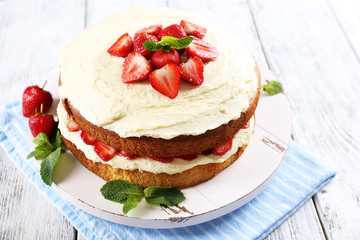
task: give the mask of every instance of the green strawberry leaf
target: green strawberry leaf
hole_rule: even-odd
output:
[[[58,162],[61,152],[61,147],[58,147],[57,149],[48,155],[42,160],[40,168],[40,172],[42,180],[48,185],[51,186],[51,185],[53,181],[53,175],[56,164]]]
[[[178,188],[174,187],[156,187],[152,186],[147,188],[144,191],[145,195],[145,199],[148,203],[158,205],[162,204],[165,205],[173,206],[185,200],[185,198],[182,192]]]
[[[268,93],[268,94],[272,96],[273,95],[275,95],[281,92],[282,92],[282,84],[280,82],[276,81],[268,81],[266,85],[262,85],[263,92],[264,91]]]

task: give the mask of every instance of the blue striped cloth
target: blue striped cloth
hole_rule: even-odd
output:
[[[296,144],[291,142],[285,159],[279,171],[273,180],[264,191],[246,205],[224,216],[202,224],[184,228],[165,230],[145,229],[125,226],[104,220],[89,214],[75,207],[61,197],[53,189],[42,182],[39,172],[32,162],[24,159],[31,150],[28,143],[26,132],[26,120],[22,115],[21,105],[18,101],[5,106],[5,110],[0,112],[0,144],[14,162],[63,214],[74,226],[78,230],[88,239],[104,239],[108,240],[121,239],[187,239],[262,239],[283,222],[296,211],[310,198],[334,177],[335,173],[327,168],[324,163],[309,155]]]

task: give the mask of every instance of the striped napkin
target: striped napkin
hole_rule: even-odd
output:
[[[276,176],[264,191],[246,205],[224,216],[205,223],[189,227],[165,230],[147,229],[125,226],[104,220],[87,213],[75,207],[65,200],[54,190],[43,183],[38,170],[31,160],[26,160],[26,156],[31,150],[28,143],[26,121],[22,114],[21,103],[15,102],[5,106],[4,110],[0,112],[0,144],[14,162],[63,214],[74,226],[81,233],[88,239],[104,239],[108,240],[121,239],[147,239],[151,240],[162,239],[256,239],[262,239],[283,222],[296,211],[310,198],[334,177],[335,173],[327,168],[324,163],[308,154],[295,143],[291,142],[285,159]]]

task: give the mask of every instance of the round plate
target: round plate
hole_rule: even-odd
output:
[[[261,94],[256,113],[256,122],[254,134],[249,145],[239,159],[212,179],[199,185],[181,190],[187,199],[178,206],[170,207],[161,207],[148,204],[144,200],[134,209],[125,216],[122,212],[122,204],[117,203],[104,199],[99,190],[106,182],[82,166],[70,152],[63,153],[57,166],[52,187],[62,196],[74,205],[87,212],[101,218],[125,225],[148,228],[175,228],[193,225],[208,221],[226,214],[240,207],[258,195],[273,178],[285,155],[291,135],[291,119],[290,106],[286,94],[280,94],[273,96]],[[57,86],[59,71],[55,70],[49,75],[47,87],[54,97],[54,103],[52,107],[53,115],[55,112],[55,106],[58,101],[58,90]],[[269,80],[275,79],[269,70],[263,69],[261,78]]]

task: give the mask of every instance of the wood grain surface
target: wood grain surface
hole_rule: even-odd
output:
[[[293,113],[293,139],[339,172],[334,180],[283,224],[266,238],[272,239],[360,239],[360,183],[359,179],[360,169],[360,113],[358,105],[360,85],[360,2],[356,0],[296,0],[292,1],[280,0],[255,0],[195,1],[187,0],[127,1],[105,0],[52,1],[40,0],[32,1],[10,0],[0,0],[0,104],[21,98],[22,91],[29,84],[42,83],[48,71],[55,66],[61,46],[86,27],[99,21],[111,13],[122,11],[134,4],[145,6],[162,6],[191,11],[212,19],[232,31],[243,40],[253,53],[257,61],[268,66],[282,83],[291,102]],[[85,239],[74,232],[72,226],[22,174],[0,148],[0,223],[0,239]]]

